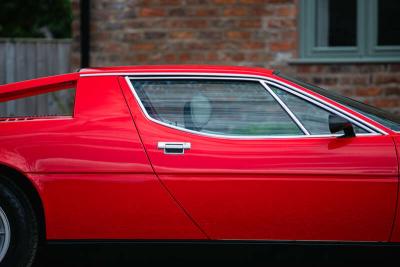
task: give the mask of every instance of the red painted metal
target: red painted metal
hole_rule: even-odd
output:
[[[0,162],[16,168],[26,173],[39,191],[44,206],[48,239],[143,239],[147,238],[160,239],[201,239],[206,237],[176,203],[162,185],[154,173],[145,154],[130,113],[120,89],[117,77],[105,77],[81,78],[78,83],[74,118],[35,119],[26,121],[0,122]]]
[[[263,139],[259,140],[239,140],[201,136],[160,125],[147,119],[138,105],[122,74],[131,73],[203,73],[235,75],[252,75],[277,78],[270,71],[258,68],[199,66],[147,66],[88,69],[78,73],[0,86],[0,101],[16,95],[29,95],[60,84],[71,83],[76,84],[77,92],[74,116],[11,121],[0,121],[0,163],[14,168],[26,174],[36,187],[44,204],[48,239],[204,239],[311,240],[364,241],[389,241],[395,216],[398,191],[398,162],[393,139],[399,137],[392,131],[326,98],[320,98],[363,119],[390,134],[386,135],[338,139],[333,137]],[[190,142],[193,147],[183,155],[167,155],[157,148],[157,141],[177,141]],[[399,209],[397,222],[393,228],[392,241],[400,242]]]
[[[318,138],[291,138],[256,140],[240,140],[206,137],[169,128],[150,121],[144,115],[133,98],[129,96],[129,101],[136,124],[151,161],[156,172],[168,188],[212,239],[257,239],[280,240],[305,240],[388,241],[394,214],[397,192],[397,160],[391,136],[369,136],[346,139],[339,139],[334,137]],[[193,147],[182,156],[165,154],[157,148],[157,141],[175,141],[190,142]],[[124,93],[129,94],[127,87]]]
[[[62,87],[66,87],[63,85],[74,85],[79,77],[79,73],[72,73],[68,74],[53,76],[51,77],[41,78],[19,82],[4,85],[0,85],[0,101],[6,101],[15,98],[16,94],[19,97],[26,97],[38,93],[42,93],[58,89],[62,89]]]
[[[400,185],[399,183],[398,192],[397,206],[395,220],[393,224],[393,230],[390,241],[393,242],[400,242]],[[400,133],[394,135],[394,140],[396,144],[397,149],[397,153],[399,161],[399,180],[400,178]]]

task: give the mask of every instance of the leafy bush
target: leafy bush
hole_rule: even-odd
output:
[[[39,37],[62,38],[67,38],[71,37],[71,32],[72,12],[70,0],[1,0],[0,9],[0,37]]]

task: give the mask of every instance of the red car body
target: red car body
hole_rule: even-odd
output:
[[[72,86],[76,87],[76,98],[73,116],[4,119],[0,121],[0,165],[19,173],[28,180],[37,197],[35,207],[42,215],[42,229],[47,240],[273,240],[400,242],[400,211],[398,207],[400,134],[334,101],[275,75],[272,71],[257,68],[196,66],[153,66],[149,67],[124,67],[89,69],[74,73],[0,86],[0,101]],[[238,139],[204,136],[161,125],[149,119],[141,108],[125,77],[138,76],[188,76],[249,77],[286,84],[365,122],[380,133],[352,138],[339,138],[332,136]],[[191,143],[191,149],[183,155],[171,156],[156,147],[158,141],[182,141]]]

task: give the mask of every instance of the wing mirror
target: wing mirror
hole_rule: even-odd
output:
[[[343,130],[344,131],[344,135],[340,137],[354,137],[356,136],[352,123],[346,119],[339,116],[335,114],[330,114],[329,117],[329,128],[331,133],[334,134]]]

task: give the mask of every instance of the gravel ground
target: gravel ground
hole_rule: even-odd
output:
[[[290,265],[296,266],[395,266],[399,263],[400,255],[400,246],[394,247],[370,247],[366,246],[360,247],[339,246],[335,247],[307,245],[308,246],[285,245],[262,247],[251,245],[231,245],[227,247],[196,245],[190,245],[180,246],[147,244],[143,246],[120,243],[118,244],[103,244],[89,245],[85,244],[63,245],[49,245],[40,249],[34,267],[69,267],[73,266],[82,267],[90,266],[101,267],[110,266],[114,267],[125,266],[146,266],[158,264],[187,265],[196,265],[225,264],[247,266],[286,266]]]

